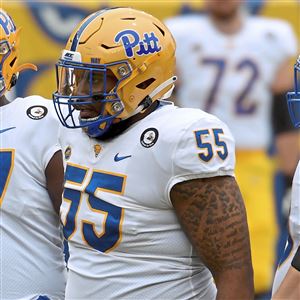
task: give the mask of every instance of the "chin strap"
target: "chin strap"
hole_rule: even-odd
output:
[[[153,103],[152,98],[162,91],[164,89],[170,85],[172,84],[172,86],[170,88],[160,99],[164,100],[170,97],[173,91],[175,86],[174,83],[177,79],[177,77],[176,76],[172,76],[172,77],[165,81],[153,90],[142,102],[133,112],[129,114],[125,120],[141,112],[146,108],[148,107]]]
[[[152,98],[155,96],[168,86],[172,84],[171,88],[160,98],[162,99],[166,99],[170,97],[172,93],[175,86],[174,83],[177,79],[177,77],[175,76],[173,76],[161,84],[156,88],[149,94],[149,97]]]

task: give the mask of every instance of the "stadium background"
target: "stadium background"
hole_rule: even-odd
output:
[[[106,7],[115,6],[129,6],[140,9],[155,15],[162,20],[166,18],[177,14],[188,13],[195,11],[201,11],[203,4],[202,0],[179,1],[174,0],[122,1],[40,1],[29,0],[31,1],[0,0],[0,4],[13,18],[18,27],[22,27],[21,44],[21,62],[29,62],[37,64],[39,72],[27,71],[21,74],[18,84],[14,91],[11,93],[10,98],[17,96],[25,96],[34,94],[38,94],[50,99],[56,86],[55,73],[54,65],[58,59],[70,33],[81,20],[92,12]],[[253,14],[260,14],[265,16],[285,19],[291,23],[300,41],[300,0],[246,0],[246,8]],[[280,176],[277,176],[274,187],[276,188],[278,217],[280,212],[280,199],[282,195],[282,182]],[[278,247],[280,251],[284,244],[286,233],[286,226],[279,217],[279,223],[282,232]]]
[[[58,1],[21,1],[9,0],[7,1],[0,1],[0,5],[11,15],[15,21],[16,25],[22,27],[21,44],[21,61],[34,63],[38,66],[39,72],[27,71],[21,75],[15,93],[19,96],[24,96],[32,94],[39,94],[47,98],[51,98],[52,92],[56,89],[54,65],[57,61],[70,33],[79,21],[92,12],[110,6],[129,6],[140,9],[153,14],[162,20],[176,14],[185,13],[195,10],[201,10],[203,1],[199,0],[188,1],[168,0],[156,1],[158,0],[138,1]],[[263,1],[259,0],[246,0],[247,6],[252,13],[258,13],[267,16],[282,18],[288,20],[293,26],[299,38],[300,33],[300,0],[267,0]]]

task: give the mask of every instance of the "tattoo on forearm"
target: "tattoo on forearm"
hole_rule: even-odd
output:
[[[189,237],[193,245],[201,256],[204,262],[208,265],[211,270],[216,272],[226,269],[234,269],[244,267],[246,263],[251,265],[251,257],[249,249],[249,235],[245,210],[241,194],[234,178],[229,177],[210,178],[193,180],[181,183],[175,186],[171,193],[171,197],[179,219],[186,233]],[[177,205],[181,209],[176,209]]]

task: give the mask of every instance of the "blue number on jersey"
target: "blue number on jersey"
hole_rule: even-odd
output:
[[[14,163],[14,149],[0,149],[0,207],[1,207],[8,185],[11,174],[13,169]]]
[[[82,193],[87,193],[89,196],[87,201],[92,211],[97,211],[107,214],[103,226],[102,233],[97,233],[95,229],[96,224],[86,220],[82,221],[82,237],[85,242],[93,248],[102,252],[108,252],[117,246],[121,238],[121,228],[123,217],[123,209],[110,203],[106,202],[95,196],[96,191],[99,190],[120,195],[124,192],[126,177],[125,175],[107,173],[103,171],[95,170],[94,171],[89,183],[86,187],[83,192],[75,190],[69,188],[65,188],[64,193],[64,200],[71,202],[64,226],[64,236],[69,241],[76,230],[76,218],[80,204]],[[86,176],[88,169],[68,164],[66,171],[66,180],[70,183],[81,186]]]
[[[63,229],[64,235],[67,240],[71,238],[74,233],[76,229],[76,222],[75,218],[77,213],[80,202],[81,196],[81,192],[73,189],[65,188],[63,196],[67,202],[71,202],[69,211],[66,217],[66,220]],[[84,180],[87,173],[87,168],[81,168],[69,165],[67,165],[66,173],[65,176],[65,180],[70,182],[76,185],[81,185]]]
[[[222,129],[220,128],[216,129],[213,129],[214,138],[215,140],[215,144],[223,149],[222,151],[218,150],[217,153],[219,157],[223,160],[225,160],[227,158],[228,154],[228,150],[227,146],[225,142],[220,140],[220,134],[222,134],[224,133]]]
[[[234,70],[238,73],[242,71],[248,73],[248,77],[246,77],[244,84],[241,88],[240,94],[236,95],[232,95],[233,99],[235,113],[239,115],[249,115],[255,113],[257,108],[257,104],[254,101],[250,102],[249,96],[259,78],[260,74],[259,69],[256,63],[249,59],[243,59],[235,66]],[[204,66],[210,66],[216,68],[216,74],[214,79],[210,90],[208,94],[208,98],[203,109],[208,112],[212,111],[213,107],[217,105],[217,96],[222,98],[222,95],[219,95],[224,79],[227,73],[225,70],[229,68],[227,65],[228,64],[224,58],[203,58],[201,62]]]
[[[200,130],[195,132],[195,134],[197,145],[200,149],[204,150],[204,153],[202,153],[198,154],[201,160],[207,162],[211,160],[213,156],[213,149],[211,144],[209,143],[205,143],[202,141],[202,137],[210,135],[209,131],[207,129],[205,130]]]
[[[212,129],[212,134],[211,131],[207,129],[203,130],[199,130],[194,132],[198,148],[202,150],[202,153],[197,154],[201,160],[205,162],[209,162],[212,158],[214,156],[214,152],[216,152],[219,157],[223,160],[225,160],[228,156],[228,149],[227,144],[223,141],[220,140],[220,134],[223,134],[223,129],[219,128],[215,129]],[[208,138],[209,138],[212,136],[214,137],[214,141],[216,146],[221,147],[216,151],[210,142],[203,142],[203,139]]]

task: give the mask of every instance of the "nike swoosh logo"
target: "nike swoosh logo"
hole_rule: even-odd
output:
[[[117,153],[114,158],[114,161],[117,162],[131,157],[131,155],[123,156],[119,156],[119,153]]]
[[[17,127],[9,127],[11,128],[2,129],[0,130],[0,134],[5,132],[16,128]]]

